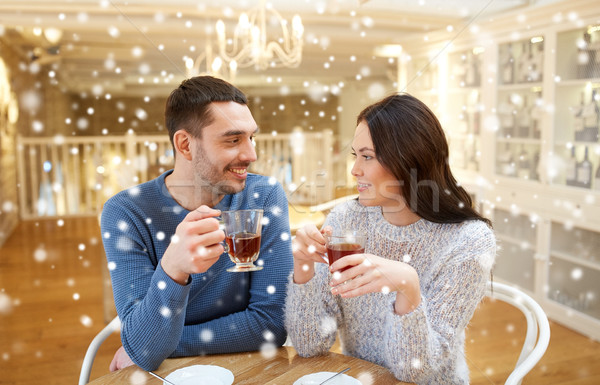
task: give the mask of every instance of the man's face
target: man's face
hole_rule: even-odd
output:
[[[193,153],[193,162],[195,173],[195,187],[211,188],[213,195],[225,195],[239,192],[244,189],[249,165],[257,159],[254,143],[254,136],[258,130],[257,125],[250,112],[249,108],[245,105],[234,102],[215,102],[210,105],[210,112],[215,121],[202,129],[202,138],[194,138]]]

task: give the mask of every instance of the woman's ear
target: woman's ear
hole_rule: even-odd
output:
[[[192,144],[191,139],[191,135],[183,129],[176,132],[173,137],[173,142],[175,150],[179,154],[188,161],[192,159],[192,153],[191,148]]]

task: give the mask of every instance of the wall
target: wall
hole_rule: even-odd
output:
[[[10,98],[16,98],[15,92],[20,83],[8,80],[14,78],[13,74],[17,66],[16,55],[0,39],[0,64],[2,71],[0,75],[0,184],[0,247],[15,227],[18,221],[17,200],[17,191],[15,157],[15,148],[16,126],[9,118],[14,112],[9,112],[9,104]]]

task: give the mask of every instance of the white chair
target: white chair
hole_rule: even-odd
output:
[[[120,331],[121,323],[119,318],[115,317],[94,337],[87,350],[83,361],[78,384],[81,385],[86,385],[89,381],[91,371],[95,357],[100,346],[112,333]]]
[[[525,339],[522,350],[516,365],[505,383],[507,385],[520,385],[523,378],[539,361],[544,354],[548,346],[550,337],[550,329],[548,319],[546,315],[538,303],[529,296],[520,290],[505,284],[494,282],[488,282],[487,292],[487,296],[508,303],[519,309],[525,316],[527,324],[527,330]]]

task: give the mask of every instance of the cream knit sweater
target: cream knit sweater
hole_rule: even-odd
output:
[[[295,284],[290,276],[285,313],[285,325],[293,345],[301,356],[311,356],[327,353],[339,332],[344,353],[379,364],[389,369],[399,380],[421,384],[469,384],[469,374],[464,351],[465,329],[484,294],[496,253],[496,244],[493,232],[484,222],[474,220],[456,224],[438,224],[422,219],[408,226],[393,226],[385,220],[379,207],[363,207],[356,201],[350,201],[336,207],[328,216],[325,224],[333,227],[365,230],[369,234],[365,252],[410,264],[420,277],[421,303],[415,310],[402,316],[396,315],[393,309],[396,293],[371,293],[355,298],[343,299],[330,293],[328,265],[317,263],[315,275],[307,284]]]

